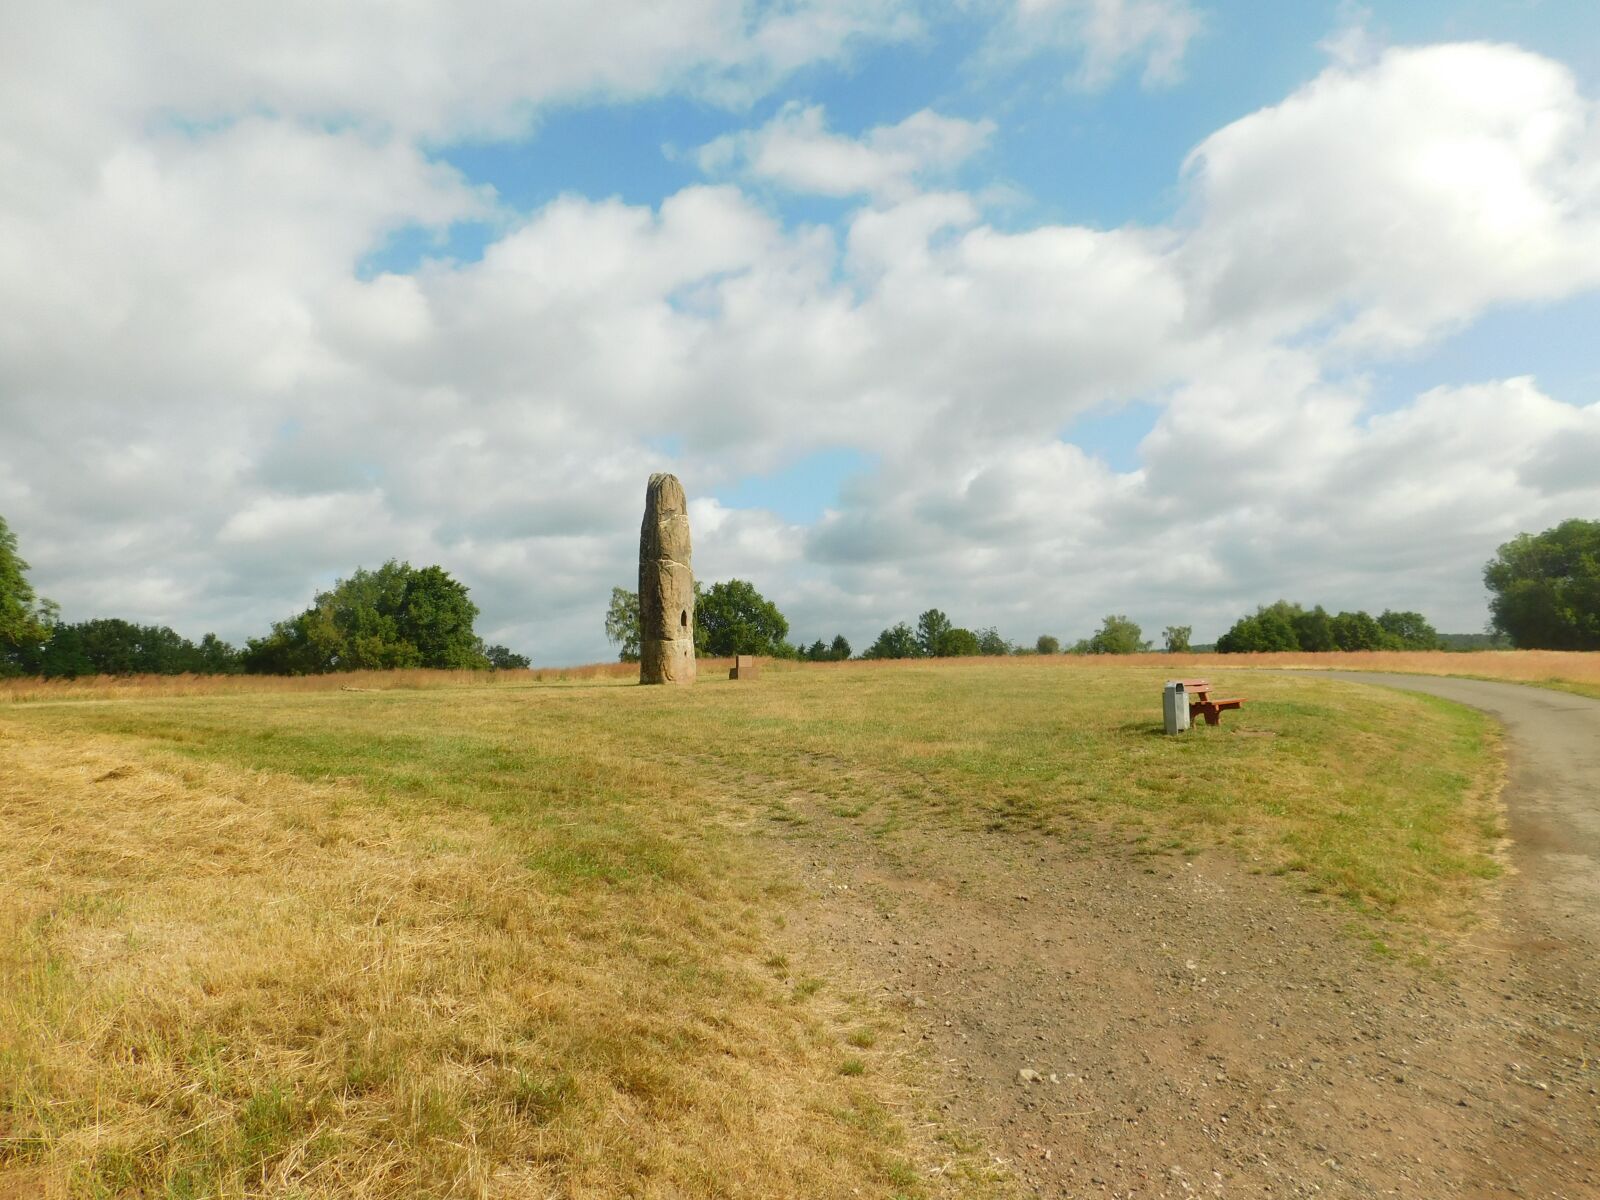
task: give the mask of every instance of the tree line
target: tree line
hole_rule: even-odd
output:
[[[392,559],[377,570],[360,569],[317,596],[305,611],[274,624],[268,633],[237,648],[209,632],[197,644],[165,626],[143,625],[113,617],[63,623],[57,605],[36,596],[26,577],[27,563],[18,556],[16,537],[0,517],[0,674],[69,678],[93,675],[168,674],[267,674],[298,675],[390,668],[493,669],[526,668],[531,660],[500,645],[487,645],[473,630],[478,611],[465,587],[438,566],[416,567]]]
[[[1443,643],[1434,627],[1419,613],[1386,611],[1376,618],[1364,611],[1328,613],[1320,604],[1308,610],[1298,604],[1280,600],[1238,620],[1215,644],[1217,653],[1366,651],[1375,650],[1443,650]]]
[[[1337,612],[1280,600],[1238,619],[1211,647],[1192,646],[1192,625],[1169,625],[1161,633],[1162,650],[1175,654],[1204,650],[1226,653],[1394,650],[1417,651],[1501,648],[1600,649],[1600,521],[1571,520],[1538,535],[1524,534],[1502,546],[1483,572],[1490,595],[1491,630],[1484,634],[1440,634],[1422,613],[1386,609],[1375,617],[1363,610]],[[850,644],[842,635],[804,647],[788,643],[789,621],[747,581],[733,580],[702,590],[697,582],[696,651],[703,655],[759,654],[780,658],[834,661],[850,657]],[[955,626],[944,611],[930,607],[912,623],[901,621],[881,631],[861,659],[897,659],[1063,653],[1063,643],[1053,635],[1040,635],[1032,647],[1018,646],[990,627],[975,630]],[[1153,651],[1139,624],[1122,614],[1108,614],[1094,633],[1071,644],[1064,653],[1083,655],[1122,655]],[[614,587],[605,630],[625,662],[638,659],[638,602],[636,593]]]
[[[438,566],[417,567],[392,559],[377,570],[360,569],[315,597],[310,607],[236,648],[210,632],[194,643],[168,627],[108,618],[63,623],[57,605],[34,594],[14,535],[0,516],[0,675],[78,676],[96,674],[305,674],[389,668],[506,669],[529,666],[529,658],[500,645],[487,645],[473,630],[478,611],[465,586]],[[1410,611],[1338,612],[1279,600],[1237,620],[1214,646],[1221,653],[1470,649],[1509,645],[1524,649],[1600,650],[1600,521],[1573,519],[1536,535],[1524,534],[1501,546],[1482,574],[1490,595],[1490,633],[1440,635],[1422,614]],[[839,661],[853,656],[845,636],[791,644],[789,621],[748,581],[735,579],[696,588],[696,652],[708,656],[750,654],[809,661]],[[941,609],[929,608],[912,624],[902,621],[883,630],[860,658],[891,659],[1063,653],[1060,639],[1042,634],[1030,648],[1010,642],[992,628],[957,627]],[[1153,649],[1137,622],[1112,613],[1094,633],[1065,649],[1074,655],[1129,654]],[[639,650],[638,595],[615,587],[606,616],[605,631],[624,661],[637,661]],[[1172,654],[1191,650],[1192,627],[1173,625],[1162,630],[1163,649]]]

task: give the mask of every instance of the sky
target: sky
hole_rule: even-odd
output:
[[[611,658],[602,622],[612,586],[632,586],[647,476],[674,471],[689,493],[697,579],[749,579],[787,615],[800,641],[843,633],[861,650],[883,627],[932,607],[1020,642],[1086,637],[1111,612],[1212,640],[1241,614],[1280,597],[1335,609],[1418,609],[1447,632],[1484,627],[1483,565],[1507,539],[1600,511],[1600,31],[1590,0],[1426,0],[1265,4],[1243,0],[790,0],[769,6],[729,0],[443,0],[194,4],[14,0],[0,7],[0,506],[40,591],[71,621],[109,615],[242,641],[301,609],[337,578],[392,558],[442,565],[472,590],[482,635],[552,665]]]

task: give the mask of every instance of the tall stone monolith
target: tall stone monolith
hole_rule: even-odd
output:
[[[694,601],[690,535],[685,495],[679,480],[671,474],[653,474],[649,481],[641,533],[639,562],[640,646],[640,683],[645,684],[693,684],[696,674],[694,642]]]

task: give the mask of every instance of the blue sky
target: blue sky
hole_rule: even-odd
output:
[[[1205,0],[801,0],[781,5],[695,0],[666,19],[644,0],[530,4],[514,23],[478,0],[421,2],[403,25],[380,12],[297,2],[233,5],[198,23],[138,2],[66,21],[52,5],[15,5],[0,20],[0,219],[1,506],[45,592],[71,617],[118,615],[243,638],[301,606],[326,580],[392,556],[442,563],[472,586],[488,634],[550,663],[607,656],[598,618],[612,585],[629,580],[639,499],[650,471],[677,471],[691,495],[701,578],[752,578],[809,638],[843,632],[857,643],[931,605],[1020,641],[1086,635],[1108,611],[1213,636],[1244,610],[1282,596],[1334,607],[1419,608],[1449,629],[1482,625],[1481,564],[1506,537],[1600,509],[1600,369],[1590,344],[1600,313],[1600,27],[1589,4],[1506,0],[1267,4]]]

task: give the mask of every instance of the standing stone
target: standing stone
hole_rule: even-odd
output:
[[[694,600],[690,535],[684,490],[676,477],[670,474],[655,474],[650,477],[641,532],[639,566],[639,595],[641,628],[640,677],[641,684],[693,684],[696,674],[694,642]]]

